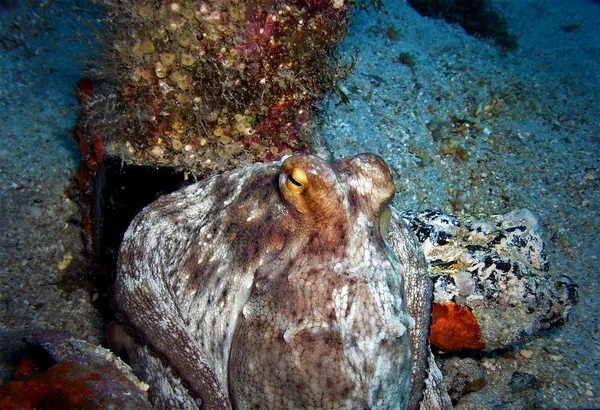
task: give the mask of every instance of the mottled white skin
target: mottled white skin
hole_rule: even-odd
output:
[[[429,351],[428,368],[429,366],[428,374],[425,380],[425,386],[423,392],[423,397],[418,407],[422,410],[449,410],[453,409],[453,406],[447,390],[446,384],[444,383],[443,376],[436,362],[433,354]]]
[[[379,229],[380,215],[393,196],[394,188],[389,170],[381,158],[369,153],[331,163],[312,156],[291,157],[282,164],[248,166],[207,180],[159,199],[136,216],[124,238],[118,261],[115,295],[119,308],[135,328],[203,401],[203,406],[210,409],[241,408],[404,408],[408,405],[412,362],[409,334],[413,321],[407,314],[404,297],[403,268],[383,240]],[[299,168],[305,178],[299,186],[289,180]]]

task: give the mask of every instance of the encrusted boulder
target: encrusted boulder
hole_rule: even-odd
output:
[[[147,384],[140,382],[128,366],[107,349],[78,339],[68,332],[52,329],[40,329],[31,331],[2,331],[2,338],[11,335],[25,340],[25,344],[17,344],[5,351],[13,359],[20,357],[19,364],[14,371],[12,380],[0,386],[0,409],[48,409],[52,408],[85,409],[111,408],[148,410],[152,408],[146,397]],[[3,348],[7,341],[2,340]]]
[[[433,345],[444,351],[455,351],[463,349],[493,350],[506,347],[521,342],[537,331],[564,323],[572,306],[578,302],[577,285],[567,276],[550,273],[542,238],[538,232],[538,219],[527,209],[518,209],[503,215],[493,215],[486,220],[462,219],[433,210],[415,211],[405,211],[401,215],[415,233],[421,243],[429,265],[429,272],[434,284],[434,297],[433,320],[430,340]]]

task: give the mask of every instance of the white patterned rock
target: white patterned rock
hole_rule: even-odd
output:
[[[429,265],[428,270],[434,284],[434,301],[431,343],[444,351],[456,351],[462,349],[492,350],[502,348],[521,342],[537,331],[565,323],[570,308],[578,301],[577,286],[568,276],[550,274],[542,239],[537,230],[538,226],[537,218],[527,209],[519,209],[503,215],[495,215],[486,220],[462,219],[436,211],[405,211],[401,215],[415,233],[421,243]]]

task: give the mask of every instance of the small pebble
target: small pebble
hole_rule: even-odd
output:
[[[482,364],[486,369],[491,370],[495,370],[496,368],[496,364],[495,366],[496,360],[492,358],[488,358],[490,359],[484,359],[482,360]]]
[[[148,390],[150,386],[147,384],[141,381],[137,384],[139,389],[144,392],[148,391]]]
[[[551,355],[553,354],[549,355],[550,359],[555,362],[561,361],[563,358],[563,356],[561,355]]]
[[[73,259],[73,254],[69,252],[68,252],[63,255],[62,259],[58,264],[58,268],[62,271],[68,268],[71,263]]]
[[[520,350],[519,353],[522,357],[526,359],[530,359],[533,355],[533,353],[532,351],[527,349],[522,349],[524,350]]]
[[[29,213],[30,217],[34,219],[38,219],[42,217],[43,216],[43,212],[41,208],[40,207],[35,205],[31,205],[29,208]]]
[[[96,336],[90,335],[87,338],[87,342],[94,345],[99,345],[100,343],[100,341]]]

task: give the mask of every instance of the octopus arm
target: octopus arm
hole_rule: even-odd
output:
[[[125,236],[120,251],[115,287],[115,295],[119,309],[127,313],[127,320],[150,344],[151,350],[160,353],[177,374],[189,387],[196,397],[202,401],[203,408],[225,410],[232,408],[226,393],[221,386],[216,376],[207,363],[198,342],[191,337],[181,316],[176,313],[180,311],[176,300],[163,275],[165,268],[157,256],[157,250],[165,247],[165,243],[172,239],[157,227],[145,223],[143,217],[138,216]]]
[[[416,236],[409,228],[394,208],[390,207],[391,213],[389,222],[390,226],[385,237],[387,244],[391,247],[398,259],[403,269],[404,282],[404,291],[409,315],[414,319],[415,324],[411,331],[411,344],[413,360],[409,409],[428,408],[426,403],[442,403],[440,409],[451,409],[452,405],[439,370],[431,353],[429,342],[433,296],[433,286],[427,270],[427,262],[420,244]]]

